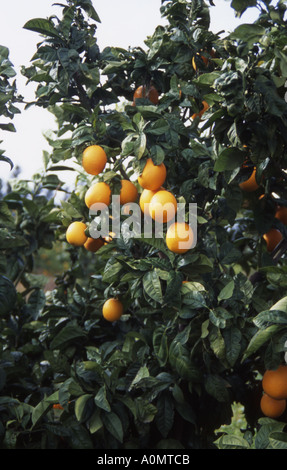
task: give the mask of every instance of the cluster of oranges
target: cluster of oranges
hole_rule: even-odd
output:
[[[167,223],[173,219],[177,211],[177,201],[173,194],[162,187],[166,179],[167,173],[166,166],[162,163],[158,165],[154,164],[151,158],[148,158],[141,174],[138,178],[138,184],[143,190],[139,200],[139,204],[141,209],[144,214],[148,213],[153,220],[163,223]],[[166,235],[166,245],[173,253],[185,253],[192,247],[194,236],[192,229],[186,222],[174,222],[168,227]],[[69,244],[79,247],[82,246],[89,251],[95,252],[105,244],[105,241],[99,238],[95,239],[87,235],[87,226],[84,222],[78,221],[74,221],[68,227],[66,231],[66,239]],[[82,162],[83,169],[89,174],[95,176],[99,175],[105,169],[108,159],[105,151],[100,145],[90,145],[83,151]],[[91,185],[85,195],[85,203],[88,208],[92,208],[93,204],[100,203],[110,206],[111,201],[112,191],[110,185],[105,182],[100,181]],[[120,199],[120,204],[125,205],[136,201],[139,197],[137,186],[128,179],[121,180]],[[118,320],[123,313],[123,304],[117,299],[108,299],[103,306],[103,315],[107,320],[112,321]]]
[[[139,202],[141,209],[144,214],[149,214],[154,221],[162,223],[170,222],[174,218],[177,211],[177,202],[175,196],[169,191],[162,187],[168,174],[164,162],[156,166],[150,157],[147,161],[142,173],[138,179],[138,183],[143,189]],[[168,226],[166,237],[166,244],[169,250],[175,253],[185,253],[191,249],[194,238],[193,232],[190,226],[184,222],[175,222]]]
[[[267,251],[271,253],[277,246],[281,241],[283,237],[282,233],[277,228],[271,228],[268,232],[263,235],[263,239],[264,239],[266,243],[266,247]],[[254,192],[258,190],[260,186],[257,181],[256,175],[257,171],[254,166],[251,176],[245,181],[239,184],[240,188],[244,191],[249,193]],[[285,225],[287,225],[287,207],[281,206],[277,206],[275,217],[279,220]],[[260,200],[261,199],[264,195],[260,196]]]
[[[287,389],[287,364],[282,364],[275,370],[266,370],[263,376],[262,381],[263,394],[261,400],[260,405],[262,413],[266,416],[272,418],[278,418],[284,413],[286,409]]]

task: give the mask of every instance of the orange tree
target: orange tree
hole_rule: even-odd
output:
[[[285,5],[281,1],[275,6],[268,1],[232,0],[231,7],[239,15],[252,6],[258,6],[258,20],[253,24],[243,24],[227,36],[210,32],[210,8],[217,8],[198,0],[162,0],[161,12],[167,23],[146,40],[146,49],[108,47],[101,51],[96,41],[96,24],[100,20],[90,0],[66,0],[61,18],[31,19],[24,27],[42,35],[31,65],[22,71],[28,80],[37,83],[36,104],[54,113],[58,126],[49,140],[52,149],[45,161],[45,176],[54,182],[56,171],[78,168],[75,185],[60,205],[51,209],[45,220],[56,223],[52,234],[65,243],[70,256],[70,268],[56,278],[56,288],[45,295],[35,316],[32,311],[17,333],[17,341],[2,350],[0,405],[5,409],[1,426],[2,446],[56,448],[209,448],[286,447],[284,414],[272,421],[264,417],[260,404],[262,395],[261,377],[267,369],[275,369],[283,362],[286,338],[286,227],[278,213],[278,206],[286,207],[286,119],[285,82],[287,77]],[[165,238],[143,238],[111,237],[92,251],[85,249],[92,221],[85,199],[86,192],[96,183],[105,183],[109,195],[120,195],[123,180],[133,180],[140,196],[143,191],[140,176],[149,160],[157,167],[164,165],[167,177],[158,183],[180,202],[197,204],[197,245],[183,253],[170,250]],[[239,437],[215,433],[219,427],[230,422],[234,401],[244,406],[247,430]],[[92,145],[101,146],[108,160],[99,174],[88,174],[82,166],[83,151]],[[75,243],[69,244],[66,238],[67,229],[73,222],[82,222],[86,227]],[[6,379],[22,357],[31,375]],[[3,320],[12,322],[14,306],[8,305]],[[274,246],[265,242],[272,237],[273,228],[281,233]],[[160,99],[151,101],[151,88]],[[103,316],[103,305],[108,306],[108,318]],[[142,86],[145,93],[133,95]],[[11,408],[18,410],[11,419]],[[247,187],[241,184],[252,177]]]

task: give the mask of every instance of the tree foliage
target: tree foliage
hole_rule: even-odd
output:
[[[242,24],[226,37],[210,31],[210,8],[217,8],[200,0],[162,0],[161,14],[168,21],[145,40],[146,49],[137,47],[126,50],[113,46],[100,50],[96,37],[97,24],[100,20],[90,0],[68,0],[62,7],[62,18],[32,19],[23,26],[41,37],[30,66],[22,69],[29,82],[36,82],[35,104],[55,115],[57,126],[49,138],[51,154],[45,153],[43,173],[35,176],[30,184],[17,180],[0,202],[0,440],[4,448],[181,448],[250,448],[252,443],[259,448],[284,448],[286,441],[285,422],[260,419],[261,376],[266,368],[273,368],[283,361],[287,337],[286,318],[286,226],[275,216],[278,203],[286,207],[286,148],[287,106],[285,99],[285,84],[287,77],[285,2],[233,0],[231,6],[239,17],[247,8],[257,5],[259,13],[255,24]],[[198,230],[196,247],[185,255],[176,255],[168,250],[163,240],[142,238],[127,240],[124,235],[103,246],[96,254],[65,244],[65,230],[73,220],[91,221],[83,196],[93,180],[108,182],[114,194],[119,194],[119,179],[134,178],[142,169],[148,157],[167,166],[166,187],[182,202],[197,204]],[[44,292],[42,278],[33,273],[34,259],[41,246],[53,250],[55,240],[61,241],[70,258],[69,268],[56,277],[55,289]],[[1,114],[10,117],[15,113],[16,91],[7,49],[0,49],[1,67]],[[108,156],[109,168],[98,177],[88,177],[81,168],[82,151],[89,144],[101,144]],[[243,437],[216,435],[218,427],[231,422],[233,402],[243,404],[248,427]],[[102,318],[102,304],[110,296],[119,296],[125,307],[125,314],[120,321],[110,324]],[[58,205],[47,191],[67,191],[59,176],[60,170],[74,169],[79,163],[75,186]],[[143,97],[133,106],[133,93],[138,86],[152,84],[161,95],[158,106]],[[270,254],[262,237],[272,227],[278,228],[284,236],[280,246]],[[241,190],[239,184],[249,177],[255,166],[259,189],[251,194]],[[192,116],[201,110],[203,99],[210,105],[202,118]],[[17,290],[20,281],[24,286],[24,293]]]

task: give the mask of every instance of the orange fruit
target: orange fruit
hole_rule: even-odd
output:
[[[138,182],[142,188],[147,189],[154,191],[158,190],[162,186],[165,181],[167,173],[164,163],[157,165],[154,164],[151,158],[148,159],[142,173],[138,178]]]
[[[64,408],[59,404],[53,404],[53,409],[64,410]]]
[[[177,211],[177,200],[171,192],[164,190],[159,190],[151,199],[149,205],[149,213],[153,220],[164,223],[168,222],[174,218]]]
[[[205,66],[207,66],[209,62],[209,59],[206,57],[197,53],[196,56],[193,56],[192,61],[192,65],[194,70],[197,71],[198,67],[197,66],[197,62],[199,63],[201,58]]]
[[[266,370],[263,376],[262,381],[262,386],[265,393],[274,399],[281,400],[287,398],[287,365],[282,364],[275,370]]]
[[[107,161],[107,156],[103,148],[97,145],[92,145],[88,147],[83,151],[82,161],[82,165],[85,171],[89,174],[93,175],[97,175],[101,173],[104,169],[106,165]]]
[[[205,101],[202,102],[203,107],[200,111],[199,113],[196,113],[192,115],[192,118],[193,120],[198,117],[201,118],[205,112],[209,109],[209,104]]]
[[[278,206],[275,215],[275,217],[281,221],[284,225],[287,225],[287,207],[283,206]]]
[[[267,250],[268,252],[272,252],[280,242],[281,241],[283,237],[281,232],[277,229],[273,228],[263,235],[263,237],[266,242],[267,246]]]
[[[144,189],[140,196],[139,203],[141,210],[144,214],[148,214],[149,216],[149,204],[152,198],[157,192],[159,190],[154,190],[154,191],[146,189]]]
[[[138,195],[138,191],[136,187],[131,181],[127,180],[122,180],[121,183],[120,200],[120,204],[123,205],[131,202],[135,202],[137,199]]]
[[[259,186],[256,180],[256,168],[254,168],[252,173],[250,177],[245,181],[244,181],[238,185],[243,191],[250,192],[256,191],[259,187]]]
[[[281,399],[277,400],[273,398],[266,394],[263,394],[260,402],[260,406],[262,413],[266,416],[270,418],[277,418],[281,416],[284,412],[286,408],[286,401],[285,399]]]
[[[85,231],[87,228],[86,224],[82,222],[76,221],[70,224],[66,231],[66,239],[68,243],[74,246],[80,246],[84,245],[88,238],[85,233]]]
[[[122,303],[118,299],[114,298],[109,298],[104,304],[102,310],[103,317],[108,321],[113,322],[119,320],[122,315],[124,311],[124,308]]]
[[[103,240],[99,238],[95,239],[91,237],[89,237],[86,242],[85,241],[84,247],[87,251],[94,252],[98,251],[104,244],[104,242]]]
[[[146,85],[142,85],[137,88],[134,93],[133,98],[133,102],[134,106],[136,103],[136,99],[143,98],[147,98],[154,104],[158,104],[159,98],[159,94],[155,87],[153,86],[147,87]]]
[[[169,250],[175,253],[186,253],[192,246],[194,238],[193,232],[191,228],[187,223],[183,222],[176,222],[171,224],[168,229],[166,235],[166,244]]]
[[[111,200],[111,191],[110,187],[107,183],[103,182],[100,182],[93,184],[87,191],[85,195],[85,203],[88,208],[90,208],[93,204],[97,203],[101,203],[107,205],[107,206],[110,204]]]

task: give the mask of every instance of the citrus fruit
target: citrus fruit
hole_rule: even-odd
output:
[[[154,164],[151,158],[148,159],[142,173],[138,178],[138,182],[142,188],[152,190],[154,191],[159,189],[163,184],[166,178],[166,174],[167,174],[165,165],[162,162],[159,166]]]
[[[82,165],[85,171],[89,174],[93,175],[97,175],[101,173],[104,169],[106,165],[107,161],[107,156],[103,148],[97,145],[92,145],[88,147],[83,151],[82,161]]]
[[[287,398],[287,365],[281,365],[275,370],[266,370],[263,376],[262,382],[262,386],[265,393],[274,399],[281,400]]]
[[[194,238],[193,232],[191,228],[187,223],[183,222],[176,222],[171,224],[167,231],[166,236],[166,244],[169,250],[175,253],[186,253],[192,246]]]
[[[278,400],[273,398],[266,394],[263,394],[260,403],[260,407],[263,414],[268,417],[273,418],[277,418],[281,416],[284,412],[286,408],[286,400],[284,399],[280,399]]]
[[[281,232],[277,229],[273,228],[263,235],[263,237],[266,242],[267,246],[267,250],[268,252],[272,252],[280,242],[281,241],[283,237]]]
[[[238,185],[243,191],[250,192],[256,191],[259,187],[259,186],[256,180],[256,168],[254,168],[252,173],[250,177],[245,181],[244,181]]]
[[[168,222],[174,218],[177,211],[177,203],[176,199],[172,193],[168,191],[164,190],[159,190],[151,199],[149,205],[149,213],[153,220],[164,223]]]
[[[57,403],[58,404],[53,404],[53,409],[64,410],[63,406],[61,406],[61,405]]]
[[[82,246],[86,242],[88,238],[85,233],[85,231],[87,228],[86,224],[82,222],[76,221],[71,223],[67,229],[66,234],[66,239],[68,243],[74,246]]]
[[[201,63],[199,62],[202,61],[204,63],[201,65],[206,66],[207,66],[209,62],[209,59],[206,57],[197,53],[192,59],[192,65],[194,70],[197,71],[198,67],[197,65]]]
[[[104,304],[102,310],[103,317],[108,321],[113,322],[119,320],[122,315],[124,310],[123,305],[118,299],[114,298],[109,298]]]
[[[97,203],[101,203],[107,205],[107,206],[110,204],[111,200],[111,191],[110,187],[107,183],[103,182],[100,182],[93,184],[87,191],[85,195],[85,203],[88,208],[90,208],[93,204]]]
[[[138,196],[138,192],[136,187],[131,181],[127,180],[123,180],[121,181],[120,200],[120,204],[123,205],[131,202],[135,202]]]
[[[86,242],[85,241],[84,247],[87,251],[94,252],[98,251],[104,244],[104,242],[102,239],[98,238],[97,239],[95,238],[89,237]]]
[[[136,104],[136,99],[145,98],[149,99],[153,104],[158,104],[159,98],[159,94],[155,87],[153,86],[148,87],[145,85],[140,85],[135,91],[133,97],[133,103]]]
[[[149,204],[152,198],[156,193],[159,190],[154,190],[154,191],[146,189],[144,189],[140,196],[139,203],[141,210],[144,214],[148,214],[149,216]]]
[[[209,104],[205,101],[202,102],[203,107],[202,108],[199,112],[200,113],[196,113],[192,115],[192,118],[193,120],[198,117],[201,118],[205,112],[209,109]]]
[[[281,221],[284,225],[287,225],[287,207],[283,206],[278,206],[277,211],[276,209],[275,217]]]

